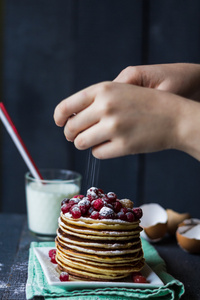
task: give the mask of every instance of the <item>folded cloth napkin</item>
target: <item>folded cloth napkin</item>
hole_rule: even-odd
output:
[[[184,294],[184,287],[182,283],[174,278],[166,272],[166,267],[165,263],[153,246],[143,239],[142,240],[142,245],[146,262],[159,277],[163,281],[164,285],[157,288],[149,289],[118,288],[115,287],[107,288],[89,289],[68,291],[58,286],[50,286],[47,281],[44,275],[39,262],[36,257],[33,250],[34,247],[53,247],[55,246],[54,242],[32,242],[29,255],[28,278],[26,286],[26,295],[27,299],[31,299],[35,296],[42,296],[48,300],[53,300],[57,299],[62,300],[66,299],[81,300],[98,300],[96,299],[113,300],[144,299],[153,299],[168,300],[173,299],[178,300]]]

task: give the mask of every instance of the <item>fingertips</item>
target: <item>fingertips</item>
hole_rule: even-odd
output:
[[[54,113],[53,117],[55,122],[57,126],[62,127],[66,124],[68,118],[68,114],[66,112],[66,107],[65,109],[66,104],[66,100],[63,100],[63,101],[59,103],[56,107],[54,111]]]
[[[110,140],[98,145],[93,147],[92,150],[92,155],[98,159],[102,159],[100,160],[115,158],[127,155],[127,153],[125,153],[125,149],[122,148],[117,141],[114,141]]]

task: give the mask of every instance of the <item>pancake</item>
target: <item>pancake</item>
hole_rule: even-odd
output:
[[[126,208],[122,206],[114,193],[103,194],[101,190],[95,188],[90,188],[87,193],[86,197],[78,196],[63,201],[61,209],[60,217],[58,221],[58,227],[56,239],[56,259],[59,270],[67,272],[72,280],[111,281],[116,281],[128,277],[131,273],[140,271],[144,265],[144,257],[140,237],[140,233],[142,229],[139,224],[140,224],[141,211],[136,208]]]

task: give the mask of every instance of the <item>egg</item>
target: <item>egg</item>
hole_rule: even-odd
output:
[[[169,234],[174,235],[175,234],[179,224],[183,222],[186,219],[190,219],[191,217],[189,213],[180,213],[173,211],[175,210],[170,209],[166,209],[166,210],[168,217],[167,227],[167,231]]]
[[[142,233],[141,231],[141,236],[146,239],[153,242],[157,242],[163,238],[167,231],[167,222],[168,216],[166,211],[163,207],[156,203],[148,203],[150,204],[145,204],[140,206],[143,212],[143,216],[141,219],[141,224],[140,224],[143,229]]]
[[[181,223],[180,223],[176,232],[176,235],[177,241],[180,247],[186,251],[190,253],[200,253],[200,219],[195,219],[193,218],[185,220]]]

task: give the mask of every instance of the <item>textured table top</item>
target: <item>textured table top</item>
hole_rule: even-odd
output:
[[[28,254],[31,241],[39,241],[34,236],[30,234],[27,228],[26,215],[8,214],[0,214],[0,250],[1,248],[0,257],[0,299],[5,300],[9,299],[14,300],[21,300],[26,299],[25,293],[25,289],[27,277],[28,261]],[[184,283],[186,292],[181,299],[186,300],[200,300],[200,255],[195,255],[189,254],[180,249],[176,242],[175,238],[165,238],[163,241],[154,245],[161,257],[165,260],[167,267],[167,271],[173,276]],[[34,299],[43,299],[41,296]]]

